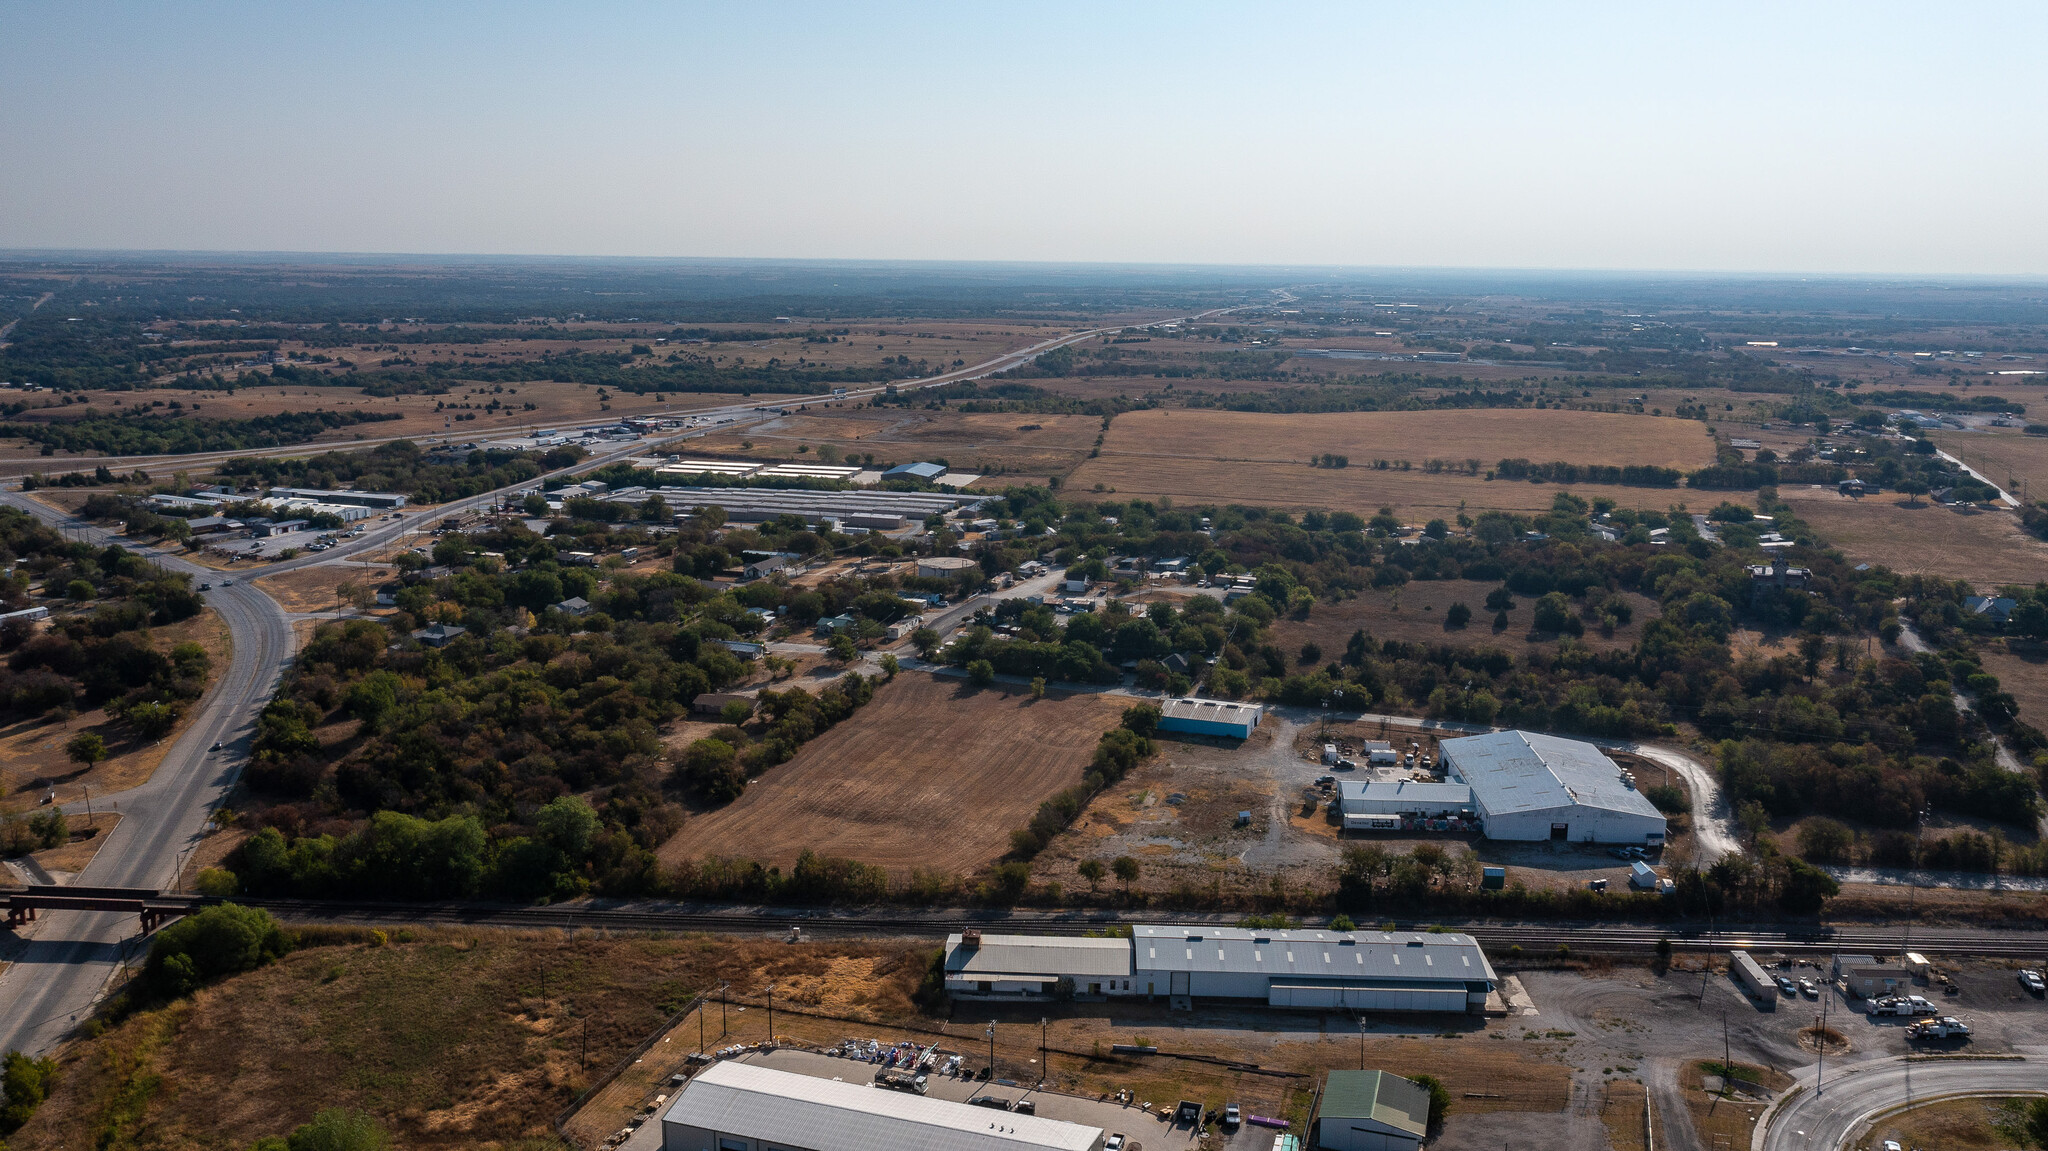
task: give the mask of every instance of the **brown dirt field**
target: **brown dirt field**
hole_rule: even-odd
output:
[[[1591,412],[1513,409],[1453,411],[1276,414],[1199,410],[1154,409],[1126,413],[1113,421],[1103,447],[1104,455],[1150,455],[1176,461],[1190,459],[1303,463],[1323,451],[1348,455],[1356,466],[1377,458],[1408,459],[1419,466],[1426,458],[1479,459],[1485,469],[1506,458],[1607,465],[1644,464],[1679,468],[1700,466],[1713,460],[1712,444],[1697,421]]]
[[[2013,695],[2018,704],[2020,717],[2038,727],[2048,728],[2048,646],[2008,640],[2003,644],[1992,643],[1980,644],[1979,650],[1985,670],[1999,679],[2001,689]]]
[[[1359,629],[1376,638],[1471,647],[1491,647],[1526,655],[1548,654],[1556,649],[1556,639],[1528,640],[1533,598],[1515,596],[1516,607],[1508,612],[1509,627],[1496,635],[1491,624],[1494,613],[1484,609],[1486,595],[1501,586],[1494,582],[1457,580],[1453,581],[1413,581],[1397,589],[1368,590],[1338,603],[1316,602],[1307,620],[1280,619],[1269,630],[1268,641],[1279,646],[1292,659],[1298,659],[1303,643],[1314,642],[1322,648],[1318,667],[1340,658],[1351,635]],[[1589,626],[1579,641],[1595,650],[1626,649],[1636,642],[1647,622],[1659,614],[1656,602],[1635,592],[1620,593],[1634,610],[1629,625],[1617,628],[1612,637],[1603,636],[1598,628]],[[1461,601],[1474,612],[1472,620],[1464,629],[1447,630],[1443,622],[1448,607]]]
[[[1607,1129],[1611,1151],[1641,1151],[1646,1145],[1646,1133],[1644,1129],[1644,1102],[1647,1092],[1639,1081],[1616,1080],[1608,1082],[1601,1114],[1602,1121]]]
[[[99,709],[77,715],[65,726],[33,719],[0,726],[0,811],[30,810],[38,805],[47,788],[35,786],[37,779],[52,782],[59,804],[82,799],[88,786],[95,795],[110,795],[145,783],[198,712],[195,703],[166,737],[154,742],[137,740],[127,728],[110,723],[105,712]],[[217,613],[208,608],[195,618],[151,631],[152,642],[162,652],[189,640],[204,646],[212,660],[212,675],[216,677],[231,659],[231,637]],[[85,772],[65,755],[64,745],[73,735],[85,730],[97,730],[107,745],[109,757]]]
[[[1766,1102],[1749,1102],[1748,1097],[1738,1095],[1725,1098],[1707,1094],[1703,1088],[1703,1073],[1698,1060],[1687,1062],[1679,1071],[1679,1080],[1695,1130],[1707,1146],[1726,1146],[1741,1147],[1749,1145],[1756,1120],[1765,1109]],[[1782,1090],[1791,1084],[1790,1078],[1781,1073],[1738,1063],[1735,1067],[1748,1070],[1747,1078],[1772,1090]]]
[[[394,932],[386,946],[360,942],[307,946],[267,968],[203,990],[192,1000],[132,1018],[102,1036],[63,1049],[57,1090],[9,1145],[37,1151],[78,1145],[81,1131],[110,1132],[118,1145],[246,1147],[258,1137],[286,1133],[324,1106],[354,1106],[378,1118],[404,1147],[482,1147],[547,1133],[554,1114],[698,990],[729,979],[738,991],[849,959],[870,962],[869,995],[876,1012],[911,1014],[907,996],[923,972],[922,949],[899,942],[814,943],[795,953],[777,943],[692,937],[664,940],[418,929]],[[363,940],[369,931],[314,928],[312,938]]]
[[[1121,498],[1172,499],[1182,504],[1257,504],[1293,509],[1353,510],[1368,516],[1381,505],[1393,508],[1396,515],[1416,524],[1432,518],[1453,518],[1458,511],[1498,510],[1524,513],[1550,510],[1554,494],[1565,485],[1485,480],[1480,478],[1382,470],[1356,466],[1338,470],[1310,469],[1304,464],[1197,461],[1174,462],[1163,457],[1105,456],[1085,461],[1063,485],[1063,496],[1088,499],[1096,483]],[[1661,510],[1683,501],[1683,490],[1590,485],[1573,489],[1583,496],[1605,496],[1623,507]]]
[[[2008,583],[2034,584],[2048,569],[2048,542],[2028,535],[2009,512],[1982,510],[1967,513],[1922,500],[1917,508],[1891,493],[1859,499],[1843,496],[1830,489],[1786,488],[1779,493],[1824,540],[1855,560],[1886,565],[1903,573],[1928,573],[1968,581],[1982,590]]]
[[[752,783],[739,801],[693,818],[659,852],[665,863],[708,853],[788,866],[805,847],[824,855],[844,856],[904,873],[921,867],[963,873],[983,867],[1008,850],[1008,832],[1024,825],[1046,796],[1080,782],[1100,734],[1115,723],[1124,701],[1101,695],[1051,695],[1040,701],[996,688],[978,691],[955,680],[909,673],[880,688],[867,706]],[[930,833],[941,826],[947,832],[941,841]]]
[[[832,444],[848,454],[874,454],[877,464],[943,457],[959,471],[978,472],[995,468],[1062,476],[1084,457],[1100,431],[1100,417],[1043,415],[1031,413],[975,413],[813,408],[809,411],[772,420],[745,430],[695,441],[689,450],[746,458],[797,459],[796,447]]]
[[[1994,1151],[2011,1146],[2013,1141],[1997,1133],[1996,1126],[2004,1118],[2000,1108],[2009,1101],[2000,1099],[1957,1099],[1928,1104],[1882,1119],[1869,1127],[1864,1139],[1856,1142],[1857,1146],[1882,1146],[1882,1140],[1891,1139],[1911,1148],[1940,1148],[1944,1151]]]

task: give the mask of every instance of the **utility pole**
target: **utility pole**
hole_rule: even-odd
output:
[[[1041,1079],[1049,1078],[1049,1049],[1047,1039],[1049,1018],[1041,1017]]]
[[[1360,1071],[1366,1070],[1366,1036],[1369,1025],[1365,1017],[1361,1016],[1358,1020],[1360,1043]]]
[[[730,1033],[727,1025],[728,982],[722,982],[719,987],[721,1010],[721,1038]]]
[[[1823,1009],[1819,1023],[1819,1031],[1816,1041],[1818,1055],[1815,1097],[1820,1099],[1824,1090],[1824,1072],[1825,1050],[1828,1034],[1826,1023],[1828,1004],[1834,989],[1832,978],[1825,983],[1822,1001]]]
[[[774,1041],[775,1035],[773,1024],[773,992],[776,986],[772,983],[766,986],[768,1021],[768,1040],[771,1045]]]
[[[992,1019],[987,1026],[986,1033],[989,1043],[989,1067],[987,1080],[993,1083],[995,1071],[995,1050],[996,1022]]]

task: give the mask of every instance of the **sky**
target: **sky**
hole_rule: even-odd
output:
[[[0,249],[117,249],[1276,264],[1941,275],[2048,274],[2048,97],[2036,56],[2048,36],[2048,4],[1626,3],[928,4],[118,3],[9,5],[0,26]]]

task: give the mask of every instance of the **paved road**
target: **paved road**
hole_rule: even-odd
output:
[[[1835,1151],[1880,1113],[1910,1102],[1925,1102],[1939,1096],[2006,1093],[2048,1093],[2048,1067],[2042,1064],[2048,1048],[2029,1048],[2030,1057],[2019,1060],[1960,1059],[1956,1060],[1886,1058],[1827,1070],[1826,1080],[1816,1092],[1813,1067],[1799,1075],[1795,1093],[1783,1098],[1753,1133],[1752,1151]]]
[[[198,842],[214,807],[232,783],[246,752],[256,713],[272,694],[292,655],[292,626],[274,600],[241,584],[209,593],[208,601],[228,625],[234,649],[225,669],[200,703],[198,713],[148,782],[130,791],[95,798],[100,809],[117,808],[124,818],[76,882],[92,886],[160,888],[170,885],[182,854]],[[139,932],[138,918],[110,913],[46,912],[18,944],[0,981],[0,1049],[47,1050],[93,1002],[123,956],[132,951]],[[0,493],[0,499],[97,543],[126,542],[18,493]],[[147,552],[165,567],[190,574],[213,574],[173,556]],[[216,741],[230,745],[222,755],[208,751]]]

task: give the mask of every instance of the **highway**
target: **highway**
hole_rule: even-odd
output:
[[[1753,1132],[1752,1151],[1833,1151],[1844,1146],[1870,1122],[1908,1102],[1923,1103],[1942,1096],[2048,1093],[2048,1046],[2021,1048],[2021,1059],[1896,1057],[1849,1064],[1839,1071],[1829,1070],[1817,1090],[1814,1067],[1799,1074],[1794,1087],[1769,1110]]]

